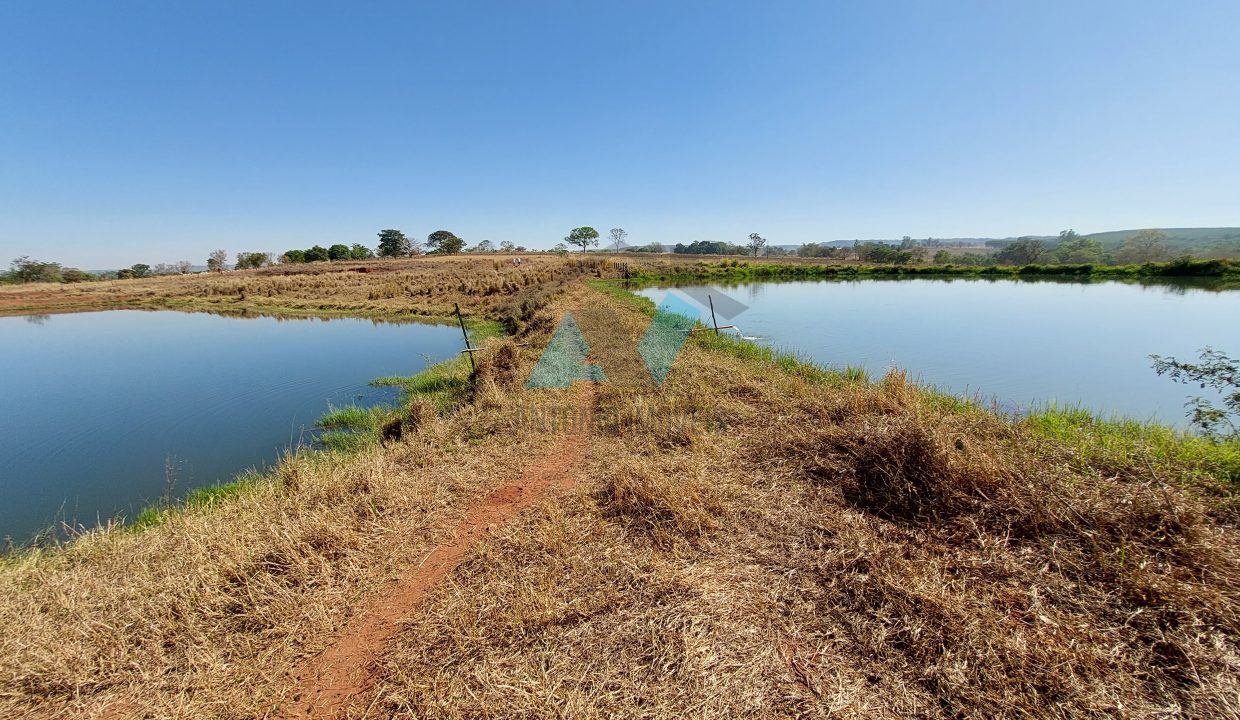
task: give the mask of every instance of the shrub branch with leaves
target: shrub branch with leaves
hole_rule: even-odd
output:
[[[1191,423],[1209,437],[1220,440],[1235,441],[1240,440],[1240,361],[1208,346],[1199,352],[1199,363],[1182,362],[1174,358],[1165,358],[1159,355],[1151,355],[1155,372],[1185,384],[1196,384],[1202,389],[1211,388],[1222,395],[1222,407],[1215,406],[1210,399],[1200,396],[1194,397],[1187,401]]]

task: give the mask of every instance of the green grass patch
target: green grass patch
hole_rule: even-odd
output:
[[[320,429],[358,429],[366,427],[372,422],[375,408],[364,408],[353,405],[337,409],[331,407],[328,413],[319,419],[316,424]]]
[[[773,365],[786,372],[813,382],[837,385],[848,383],[865,383],[870,380],[864,368],[851,366],[841,368],[825,367],[798,353],[779,350],[723,332],[700,331],[693,334],[692,341],[696,346],[709,350],[724,353],[744,360]]]
[[[1163,480],[1193,487],[1208,494],[1230,495],[1240,488],[1240,442],[1219,442],[1165,425],[1117,417],[1105,418],[1082,408],[1049,406],[1030,413],[1017,422],[1038,435],[1053,440],[1070,449],[1077,462],[1104,470],[1147,467],[1149,473]]]
[[[227,499],[237,496],[258,486],[268,479],[268,476],[253,470],[248,470],[230,482],[195,489],[189,493],[184,503],[189,508],[211,508],[217,506]]]
[[[365,430],[354,430],[350,431],[333,431],[322,433],[316,438],[316,442],[326,451],[336,453],[351,454],[376,445],[380,442],[380,436],[375,432],[369,432]]]
[[[382,377],[371,381],[372,386],[398,387],[410,395],[432,395],[460,391],[468,385],[468,372],[462,373],[462,369],[468,371],[468,360],[463,358],[451,362],[461,367],[446,367],[434,366],[416,375],[403,377],[395,376]]]
[[[406,377],[392,376],[378,378],[370,382],[372,386],[398,387],[401,391],[401,403],[406,404],[416,397],[425,397],[433,400],[441,412],[449,411],[458,407],[468,399],[471,368],[469,358],[462,354],[458,357],[431,366],[416,375]]]
[[[382,405],[366,408],[351,405],[330,411],[315,424],[320,428],[327,431],[318,434],[315,440],[324,450],[340,453],[353,453],[372,446],[380,442],[382,430],[385,425],[399,417],[400,409],[389,405]]]
[[[657,305],[650,299],[631,292],[624,286],[624,281],[596,279],[589,281],[589,285],[595,290],[605,295],[623,306],[637,311],[652,317],[657,311]]]
[[[143,508],[127,525],[128,530],[138,532],[161,525],[180,512],[191,509],[212,509],[227,500],[257,487],[271,477],[252,469],[243,472],[230,482],[215,484],[194,489],[180,502],[165,502]]]

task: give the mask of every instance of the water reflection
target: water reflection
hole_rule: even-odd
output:
[[[1155,375],[1150,366],[1150,353],[1189,358],[1207,344],[1240,355],[1240,292],[1222,291],[1216,278],[1163,282],[1067,282],[1061,278],[866,279],[723,283],[711,287],[676,285],[690,296],[727,293],[751,306],[733,321],[745,334],[832,366],[861,366],[875,376],[894,366],[908,370],[911,376],[949,392],[995,399],[1008,409],[1023,411],[1049,403],[1083,406],[1094,411],[1185,426],[1185,388]],[[646,287],[637,291],[660,303],[665,289]]]
[[[285,450],[313,439],[315,422],[330,406],[372,405],[394,401],[395,389],[368,387],[371,378],[415,374],[430,363],[456,356],[461,332],[453,326],[319,317],[293,320],[256,313],[192,313],[127,310],[68,314],[0,318],[0,390],[5,412],[0,414],[0,533],[23,541],[57,517],[70,523],[92,525],[122,513],[127,515],[166,494],[170,474],[177,495],[203,485],[231,479],[238,471],[271,463]]]

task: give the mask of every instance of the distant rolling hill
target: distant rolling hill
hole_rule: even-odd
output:
[[[1173,253],[1185,253],[1199,256],[1228,257],[1240,257],[1240,227],[1220,227],[1216,228],[1156,228],[1167,234],[1166,243]],[[1124,241],[1143,229],[1137,229],[1109,231],[1089,234],[1084,237],[1100,241],[1106,250],[1113,251],[1122,245]],[[944,244],[972,246],[980,248],[988,243],[992,244],[986,251],[1021,238],[1013,237],[1001,238],[935,238]],[[1041,240],[1051,247],[1058,242],[1058,237],[1050,235],[1021,236]],[[835,240],[821,243],[828,246],[852,247],[854,240]],[[899,239],[880,239],[872,241],[899,245]],[[779,245],[786,250],[794,251],[800,245]]]
[[[1205,258],[1240,258],[1240,227],[1217,227],[1213,228],[1155,228],[1167,234],[1166,244],[1173,256],[1188,255]],[[1025,238],[1038,240],[1053,248],[1058,242],[1058,235],[1028,235],[1019,237],[1013,236],[1001,238],[974,237],[934,238],[939,244],[954,253],[964,252],[985,254],[994,252],[1005,245]],[[1115,252],[1125,240],[1145,228],[1109,231],[1088,234],[1083,237],[1100,241],[1107,252]],[[852,247],[856,240],[819,241],[821,245],[837,247]],[[769,247],[794,253],[800,248],[801,244],[774,244]],[[874,242],[899,245],[900,239],[868,239],[861,242]],[[664,243],[670,250],[674,243]],[[925,238],[914,238],[920,242],[925,242]],[[624,249],[633,249],[627,244]]]
[[[1240,250],[1240,227],[1223,227],[1219,228],[1157,228],[1168,235],[1166,242],[1168,246],[1174,250],[1204,252],[1215,250],[1229,250],[1233,252]],[[1089,234],[1084,237],[1101,241],[1108,250],[1118,247],[1129,237],[1140,231],[1140,229],[1133,229]]]

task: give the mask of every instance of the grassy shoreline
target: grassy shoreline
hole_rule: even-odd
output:
[[[411,402],[426,397],[440,413],[455,411],[466,400],[463,394],[469,383],[468,359],[462,355],[431,365],[413,376],[376,378],[370,385],[400,387],[401,394],[394,406],[385,404],[366,409],[349,406],[330,409],[315,423],[320,431],[314,447],[301,447],[278,458],[266,473],[250,469],[240,470],[235,479],[193,489],[177,500],[144,506],[124,526],[138,532],[163,524],[173,513],[211,508],[231,497],[271,481],[279,475],[279,467],[291,457],[308,453],[328,453],[346,456],[381,443],[385,427],[405,414]],[[1210,496],[1232,500],[1234,491],[1240,492],[1240,443],[1218,443],[1166,424],[1098,413],[1083,407],[1047,407],[1035,409],[1012,422],[1046,439],[1072,447],[1080,456],[1100,459],[1142,455],[1156,468],[1171,463],[1194,470],[1193,483]],[[840,386],[850,383],[872,384],[879,381],[859,367],[828,368],[796,353],[778,350],[725,334],[695,333],[690,340],[695,346],[741,359],[765,364],[812,382]],[[455,319],[397,315],[361,316],[344,311],[329,315],[299,313],[268,307],[256,316],[295,319],[367,319],[387,321],[455,323]],[[624,306],[653,317],[657,307],[651,300],[631,292],[617,279],[594,279],[588,285]],[[492,319],[466,319],[471,341],[476,345],[505,334],[500,323]],[[941,403],[961,411],[994,412],[968,399],[924,386],[918,390]],[[230,311],[216,308],[159,306],[123,308],[139,310],[172,310],[232,315]],[[715,275],[698,274],[644,279],[717,279]],[[32,548],[27,543],[2,554],[7,557]],[[1232,485],[1230,489],[1213,481],[1223,477]],[[728,270],[746,271],[745,265],[727,266]]]
[[[470,376],[468,359],[461,353],[454,357],[432,364],[411,376],[389,376],[371,380],[369,385],[400,388],[400,394],[394,404],[380,404],[366,409],[352,405],[330,409],[314,423],[320,432],[312,444],[285,451],[266,473],[251,469],[241,470],[233,480],[215,483],[190,490],[184,498],[142,508],[125,527],[138,532],[160,525],[174,514],[188,510],[207,510],[223,501],[264,484],[278,481],[282,465],[291,457],[314,453],[328,453],[345,459],[385,441],[384,433],[408,414],[412,403],[422,399],[432,404],[433,410],[442,413],[452,412],[467,400]],[[492,321],[475,321],[467,324],[471,344],[480,345],[489,339],[504,336],[499,324]]]
[[[62,305],[50,308],[37,305],[7,307],[0,310],[0,317],[11,317],[31,315],[53,315],[116,311],[160,312],[165,311],[208,314],[236,318],[270,318],[296,320],[362,319],[395,324],[457,324],[455,314],[430,314],[416,308],[406,310],[353,308],[331,309],[310,309],[258,303],[227,303],[216,301],[191,301],[169,298],[148,300],[92,302],[78,305]],[[483,323],[495,321],[465,317],[467,328]]]
[[[898,371],[875,379],[856,369],[832,369],[737,338],[695,332],[661,387],[598,384],[575,489],[546,499],[488,535],[401,623],[397,636],[383,647],[359,710],[363,717],[473,717],[505,710],[527,717],[723,717],[979,715],[1088,717],[1157,715],[1172,706],[1196,717],[1226,717],[1240,686],[1240,593],[1235,458],[1163,428],[1106,421],[1070,408],[1014,420],[977,403],[913,385]],[[473,383],[463,356],[408,378],[376,378],[410,393],[397,417],[347,407],[323,418],[336,432],[359,432],[358,444],[288,457],[271,476],[207,498],[141,533],[105,531],[55,550],[0,562],[0,656],[0,713],[25,717],[103,716],[117,703],[154,717],[274,717],[293,700],[289,679],[399,579],[416,572],[471,506],[555,454],[555,419],[575,417],[580,391],[522,387],[565,312],[579,313],[587,338],[591,316],[635,339],[646,330],[655,305],[615,282],[595,279],[529,313],[518,336],[488,339]],[[399,438],[379,440],[390,420],[398,420]]]
[[[886,265],[767,262],[757,263],[732,259],[713,263],[709,261],[685,264],[678,263],[665,267],[636,264],[631,270],[632,279],[640,282],[649,281],[704,279],[740,280],[747,279],[831,279],[976,277],[981,278],[1061,278],[1078,280],[1167,279],[1207,278],[1240,281],[1240,262],[1228,260],[1180,260],[1139,265],[1047,264],[1017,266],[1011,265]]]
[[[1017,418],[1004,418],[1018,428],[1030,431],[1047,440],[1062,443],[1083,457],[1116,465],[1122,458],[1142,457],[1151,462],[1151,473],[1170,464],[1195,471],[1185,480],[1212,496],[1234,501],[1240,493],[1240,442],[1216,442],[1189,431],[1154,421],[1136,420],[1119,415],[1107,415],[1077,406],[1058,407],[1052,405],[1033,409]],[[704,332],[692,334],[691,342],[704,349],[725,353],[734,357],[768,364],[781,370],[814,382],[839,385],[851,382],[874,383],[863,368],[848,366],[841,368],[826,367],[794,352],[783,351],[729,335]],[[650,316],[654,315],[657,306],[649,298],[632,293],[615,280],[594,280],[591,286],[624,305]],[[944,392],[935,388],[919,386],[919,391],[935,401],[963,412],[995,413],[971,399]]]

